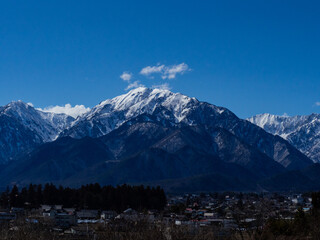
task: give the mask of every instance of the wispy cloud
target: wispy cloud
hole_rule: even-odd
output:
[[[133,74],[127,71],[124,71],[120,76],[120,77],[123,81],[127,82],[128,86],[125,89],[125,91],[127,91],[134,88],[140,87],[144,87],[143,83],[142,85],[138,80],[132,82],[133,76]]]
[[[316,106],[320,106],[320,102],[316,102],[315,104]]]
[[[73,108],[71,104],[66,104],[63,106],[50,106],[43,109],[39,108],[38,109],[45,112],[59,113],[63,113],[73,117],[75,118],[89,111],[90,109],[91,108],[87,108],[83,105],[75,105]]]
[[[167,83],[162,83],[164,84],[157,85],[153,85],[152,88],[164,90],[171,90],[171,88],[169,84]]]
[[[140,74],[146,77],[153,79],[156,74],[163,80],[166,80],[175,79],[177,75],[182,75],[191,70],[187,64],[185,63],[182,63],[178,64],[167,66],[163,64],[158,64],[154,66],[147,66],[141,69]],[[134,88],[141,87],[145,87],[135,76],[134,78],[134,74],[128,71],[124,71],[120,76],[120,78],[128,84],[126,88],[124,89],[127,91]],[[158,85],[152,85],[152,88],[156,88],[161,89],[170,90],[171,88],[168,83],[161,83]]]
[[[185,73],[186,72],[191,70],[187,64],[183,63],[180,64],[171,66],[166,68],[164,74],[162,76],[163,79],[173,79],[175,78],[177,74],[181,74],[181,75]]]
[[[132,73],[128,72],[123,72],[120,76],[120,78],[124,81],[130,82],[130,81],[132,77]]]
[[[155,73],[163,73],[164,69],[166,68],[165,65],[159,65],[155,66],[148,66],[144,68],[140,71],[140,74],[147,76],[149,76]]]
[[[168,66],[163,65],[151,66],[144,67],[140,72],[140,74],[148,77],[152,77],[153,74],[160,74],[161,78],[164,79],[172,79],[176,78],[177,74],[181,74],[181,75],[191,70],[187,64],[183,63],[180,64]]]
[[[125,91],[126,89],[126,91],[131,89],[140,87],[144,87],[145,86],[138,81],[135,81],[131,83],[126,87]]]

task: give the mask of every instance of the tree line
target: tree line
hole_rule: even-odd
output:
[[[80,209],[114,210],[115,211],[120,212],[130,207],[136,210],[150,209],[161,210],[165,207],[166,201],[166,197],[163,189],[159,187],[131,186],[125,184],[117,187],[109,186],[101,186],[97,183],[93,184],[84,185],[79,188],[72,188],[60,186],[58,187],[52,184],[39,185],[31,184],[27,187],[24,187],[20,189],[16,186],[13,186],[11,190],[9,188],[1,194],[0,201],[0,206],[3,208],[19,207],[30,208],[38,208],[41,204],[54,205],[63,205],[63,207],[74,207]]]

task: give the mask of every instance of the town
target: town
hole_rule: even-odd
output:
[[[22,231],[31,234],[33,228],[37,234],[42,231],[57,239],[122,239],[118,236],[128,239],[128,233],[134,239],[146,239],[150,238],[165,239],[216,239],[251,239],[252,234],[262,233],[271,220],[280,220],[288,223],[296,221],[297,216],[311,214],[316,194],[306,193],[244,193],[224,192],[226,193],[167,195],[167,202],[163,209],[150,209],[144,208],[136,209],[129,207],[122,211],[118,211],[107,209],[92,209],[71,207],[55,204],[49,205],[43,204],[37,208],[30,208],[26,202],[24,207],[13,207],[1,210],[0,219],[3,233],[14,236]],[[140,235],[135,238],[135,233]]]

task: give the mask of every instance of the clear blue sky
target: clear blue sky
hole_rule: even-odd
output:
[[[173,92],[180,92],[217,105],[227,107],[241,117],[248,117],[255,114],[267,112],[281,115],[285,113],[290,115],[307,114],[320,111],[320,106],[315,106],[320,100],[320,1],[200,1],[183,0],[139,1],[20,1],[0,1],[0,106],[17,99],[33,103],[37,108],[51,105],[82,104],[91,107],[103,100],[124,93],[127,83],[118,78],[125,70],[133,73],[134,79],[149,87],[156,84],[169,83]],[[158,74],[153,78],[142,76],[139,72],[143,67],[163,64],[167,66],[186,63],[192,70],[173,79],[162,80]]]

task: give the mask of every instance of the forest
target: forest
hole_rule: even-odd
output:
[[[63,207],[73,207],[79,209],[113,210],[117,212],[120,212],[130,207],[136,210],[150,209],[161,210],[165,207],[166,201],[166,196],[163,189],[159,187],[146,187],[142,185],[138,186],[121,185],[116,187],[110,186],[101,186],[97,183],[93,184],[84,185],[79,188],[72,188],[60,186],[58,187],[51,183],[48,183],[43,186],[31,184],[27,187],[22,187],[20,190],[16,185],[1,194],[0,201],[1,208],[22,207],[27,209],[38,208],[41,204],[54,205],[63,205]]]

